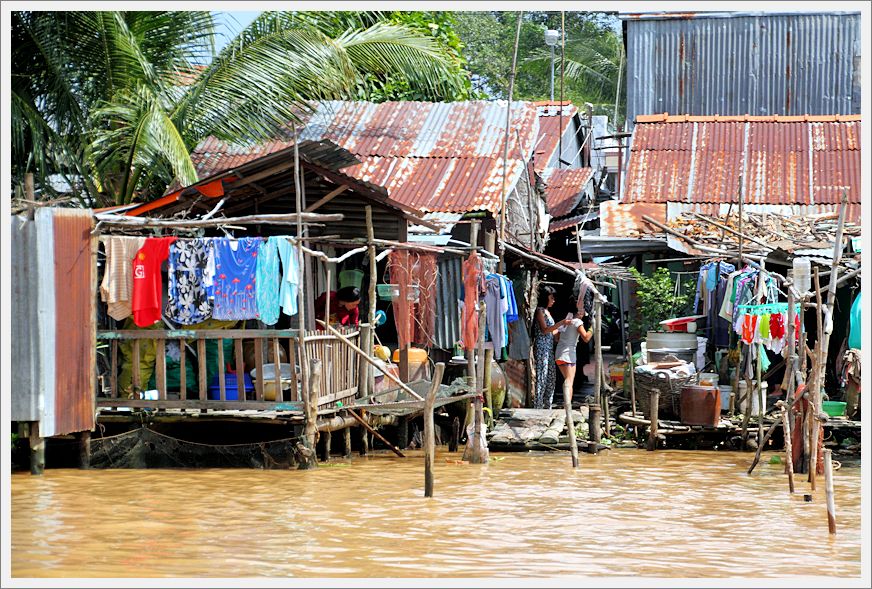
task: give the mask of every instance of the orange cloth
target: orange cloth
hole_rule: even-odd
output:
[[[479,333],[478,316],[476,309],[480,294],[484,287],[484,276],[482,260],[476,252],[472,252],[467,260],[463,262],[462,269],[464,289],[464,309],[462,321],[464,348],[471,351],[476,347]]]

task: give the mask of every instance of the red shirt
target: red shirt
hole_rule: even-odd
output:
[[[356,326],[359,322],[359,308],[355,307],[351,310],[347,309],[339,303],[336,291],[330,291],[330,310],[331,316],[328,323],[333,324],[339,324],[342,326]],[[326,309],[326,299],[327,293],[325,292],[318,297],[315,302],[315,318],[323,321]],[[320,325],[318,329],[322,329]]]
[[[161,265],[168,258],[170,245],[175,241],[176,237],[163,237],[161,238],[148,238],[141,249],[136,254],[132,263],[133,279],[132,311],[135,324],[141,327],[149,327],[161,319],[162,288]]]

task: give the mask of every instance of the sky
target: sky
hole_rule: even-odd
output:
[[[255,19],[259,15],[261,11],[234,11],[230,12],[213,12],[218,25],[217,29],[219,34],[216,41],[216,52],[221,50],[239,31],[243,29]]]

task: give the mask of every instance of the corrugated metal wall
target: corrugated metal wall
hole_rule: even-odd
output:
[[[438,261],[438,275],[436,299],[436,322],[435,335],[436,345],[442,349],[451,350],[455,342],[461,338],[460,328],[460,321],[458,309],[458,301],[463,288],[462,281],[461,258],[453,255],[443,255]]]
[[[626,18],[627,52],[627,120],[631,126],[637,115],[661,113],[703,115],[751,115],[860,114],[860,14],[829,14],[745,15],[726,18],[706,18],[697,12],[692,18],[650,19]]]
[[[42,409],[42,396],[38,394],[41,389],[41,369],[39,347],[37,292],[38,294],[38,274],[33,271],[36,267],[37,240],[35,223],[20,216],[13,216],[11,230],[11,317],[11,421],[39,421]]]
[[[12,421],[40,421],[40,436],[47,437],[93,429],[96,382],[96,309],[94,240],[90,233],[94,225],[91,210],[42,208],[36,211],[34,221],[13,218],[12,245],[13,261],[12,304],[13,364]]]

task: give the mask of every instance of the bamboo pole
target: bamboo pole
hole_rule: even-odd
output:
[[[522,21],[523,11],[519,11],[517,20],[512,62],[512,67],[509,76],[509,83],[508,98],[506,108],[506,123],[504,139],[504,150],[502,184],[500,211],[500,240],[504,241],[505,237],[506,212],[508,195],[507,194],[508,151],[511,117],[511,108],[516,70],[520,34]],[[503,254],[499,255],[499,271],[503,274],[505,265]],[[472,247],[476,246],[476,242],[471,242]]]
[[[783,431],[785,443],[786,461],[786,466],[790,493],[793,494],[795,491],[794,474],[792,448],[791,413],[789,409],[782,412]]]
[[[827,517],[828,521],[828,529],[830,534],[836,534],[835,508],[834,495],[832,456],[832,452],[828,447],[824,451],[824,470],[826,486]]]
[[[297,256],[299,275],[298,302],[298,316],[297,346],[299,354],[301,393],[304,402],[308,403],[310,394],[309,389],[311,382],[309,375],[310,366],[308,349],[305,343],[305,337],[307,310],[305,270],[306,259],[301,249],[297,247],[296,252]],[[296,212],[300,213],[303,209],[302,181],[299,162],[299,153],[296,128],[296,124],[292,121],[292,130],[295,138],[294,145],[294,170],[295,202]],[[304,237],[302,219],[298,215],[296,229],[296,236],[299,240]],[[310,448],[314,456],[314,445]],[[320,373],[318,379],[320,383]]]
[[[434,488],[435,444],[434,406],[437,393],[440,387],[444,372],[445,364],[441,362],[436,364],[433,380],[425,398],[424,413],[424,429],[423,438],[425,470],[425,497],[432,497]]]
[[[825,368],[822,364],[824,344],[823,323],[823,317],[819,275],[818,268],[814,268],[814,281],[815,285],[817,329],[815,348],[814,377],[812,381],[812,388],[808,414],[808,425],[810,429],[809,465],[808,480],[812,490],[816,490],[816,480],[818,459],[818,444],[820,429],[817,417],[821,403],[821,391]]]
[[[494,356],[501,351],[492,348],[484,351],[484,356],[483,367],[481,368],[482,374],[482,380],[486,406],[490,409],[490,426],[492,426],[495,415],[491,390],[491,368]],[[495,233],[492,231],[485,231],[485,250],[493,253],[495,246]]]
[[[631,342],[627,341],[626,347],[628,356],[630,379],[631,410],[634,417],[636,416],[636,403],[635,388],[634,365]]]
[[[594,300],[594,320],[595,364],[595,374],[594,397],[603,409],[604,429],[606,436],[610,436],[610,418],[609,411],[608,393],[603,393],[602,388],[603,381],[601,336],[602,332],[602,302],[597,291]]]
[[[107,213],[95,215],[101,225],[111,225],[124,227],[145,228],[195,228],[216,227],[224,225],[244,225],[257,224],[286,225],[298,225],[302,223],[317,223],[342,221],[345,217],[341,214],[304,213],[296,213],[253,215],[231,218],[220,218],[178,221],[163,219],[156,219],[145,217],[132,217]]]

